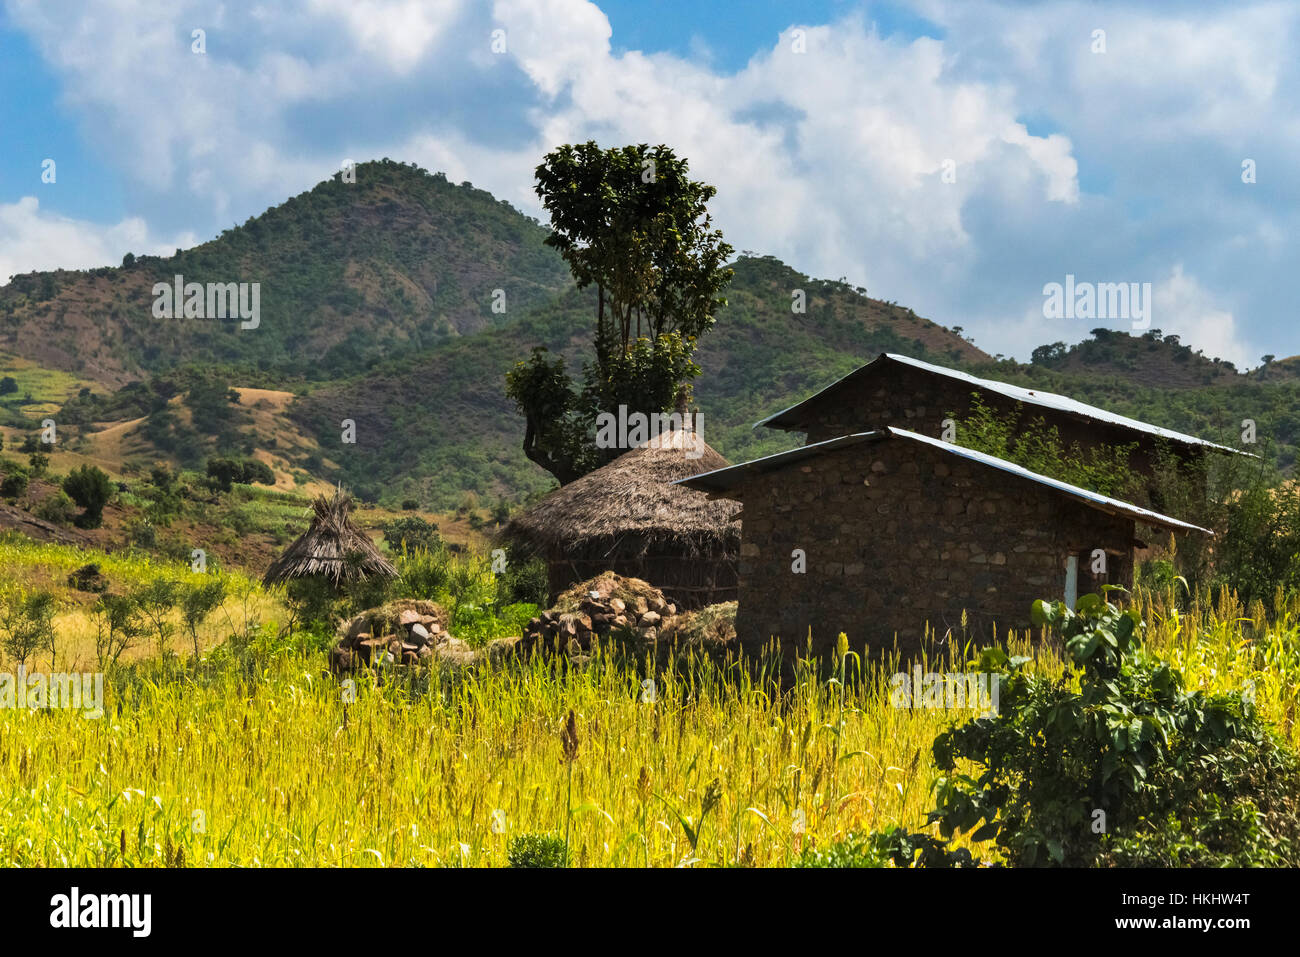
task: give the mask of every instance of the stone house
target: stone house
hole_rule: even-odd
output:
[[[745,650],[753,654],[777,636],[787,655],[810,644],[813,654],[829,653],[843,631],[854,648],[886,652],[896,644],[905,657],[919,651],[927,626],[940,637],[950,630],[961,636],[963,611],[967,615],[966,634],[984,640],[1027,625],[1032,602],[1037,598],[1070,600],[1105,583],[1131,584],[1137,525],[1208,534],[1205,529],[1032,472],[1015,464],[916,432],[888,426],[813,441],[829,428],[805,418],[810,434],[807,446],[680,480],[678,484],[742,503],[737,634]],[[939,407],[930,398],[913,409],[916,424],[927,428]],[[844,411],[843,423],[882,413],[861,406]],[[861,389],[858,398],[874,399],[874,389]],[[819,413],[829,418],[834,411],[823,405]]]
[[[1166,449],[1187,462],[1196,462],[1208,452],[1238,453],[1235,449],[1142,422],[1053,393],[981,378],[898,354],[885,353],[810,397],[754,425],[806,434],[807,445],[881,426],[896,426],[927,436],[944,437],[944,419],[951,415],[959,420],[971,412],[972,394],[978,394],[982,402],[1000,413],[1015,415],[1022,424],[1040,417],[1047,426],[1056,428],[1063,443],[1087,449],[1102,444],[1113,446],[1136,445],[1130,462],[1134,471],[1153,477],[1160,449]],[[1153,480],[1138,497],[1139,504],[1161,509],[1162,505],[1158,487]]]

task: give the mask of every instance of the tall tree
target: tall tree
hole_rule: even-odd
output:
[[[689,178],[687,161],[667,146],[632,145],[606,150],[589,142],[563,146],[546,155],[536,171],[536,192],[550,216],[552,232],[545,242],[563,255],[580,289],[595,285],[597,296],[592,360],[584,364],[583,387],[576,391],[561,358],[550,359],[541,347],[507,374],[507,391],[525,417],[524,454],[566,484],[616,456],[622,450],[596,448],[593,439],[594,422],[601,412],[616,413],[619,405],[648,415],[668,411],[700,370],[693,359],[697,339],[713,325],[715,311],[726,302],[720,294],[733,272],[723,266],[733,251],[713,225],[706,205],[717,189]]]

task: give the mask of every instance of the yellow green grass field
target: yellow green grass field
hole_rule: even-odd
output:
[[[325,654],[269,639],[237,651],[212,639],[199,666],[145,661],[109,677],[104,718],[65,711],[0,710],[0,861],[10,865],[179,866],[500,866],[510,837],[527,832],[563,833],[571,806],[572,862],[584,866],[786,865],[802,847],[897,823],[920,829],[933,802],[930,744],[939,731],[972,713],[890,707],[888,680],[897,663],[875,666],[841,698],[839,685],[807,677],[785,693],[703,664],[660,675],[650,702],[635,664],[597,656],[587,666],[565,670],[539,659],[466,674],[435,673],[426,685],[362,681],[348,687],[326,673]],[[1226,597],[1183,615],[1164,611],[1167,601],[1137,595],[1150,626],[1149,646],[1184,670],[1190,686],[1234,693],[1252,682],[1258,711],[1295,746],[1300,743],[1294,719],[1300,685],[1300,599],[1289,600],[1275,621],[1257,620]],[[579,740],[570,796],[560,733],[570,708],[576,716]],[[1064,668],[1057,651],[1019,636],[1012,646],[1036,657],[1034,667],[1058,674]],[[681,818],[698,825],[702,796],[713,781],[722,793],[692,846]],[[31,567],[32,557],[0,551],[0,573]],[[276,612],[275,596],[260,596],[267,622]],[[972,646],[947,649],[958,663],[971,658]]]

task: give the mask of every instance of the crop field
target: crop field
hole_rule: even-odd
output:
[[[278,599],[255,588],[249,617],[215,615],[198,662],[177,647],[120,664],[106,676],[102,718],[71,710],[0,708],[0,863],[28,866],[503,866],[511,837],[537,832],[568,839],[572,864],[583,866],[786,866],[805,849],[896,823],[920,830],[934,802],[933,738],[974,713],[894,707],[889,689],[897,661],[862,664],[853,654],[844,659],[845,681],[805,672],[783,690],[762,674],[693,659],[656,674],[649,685],[645,663],[599,652],[581,665],[538,656],[473,670],[434,669],[425,677],[339,680],[329,674],[322,644],[283,632]],[[1149,624],[1147,648],[1184,671],[1189,687],[1236,694],[1249,686],[1260,715],[1294,747],[1300,742],[1295,720],[1300,684],[1300,598],[1283,599],[1273,621],[1242,608],[1228,597],[1174,612],[1167,597],[1138,592],[1136,603]],[[69,548],[8,545],[0,553],[0,574],[8,581],[44,569],[65,572],[86,557]],[[1046,675],[1067,674],[1060,648],[1019,635],[1008,649],[1033,657],[1032,669]],[[970,638],[941,645],[929,669],[961,668],[976,651]],[[167,570],[137,559],[102,557],[111,572],[147,578]],[[59,618],[61,632],[77,638],[78,610]],[[563,740],[570,712],[577,742]]]

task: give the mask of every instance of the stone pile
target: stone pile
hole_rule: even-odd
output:
[[[442,607],[430,601],[404,599],[361,613],[340,629],[341,636],[330,653],[330,668],[336,674],[350,673],[364,666],[415,665],[435,658],[452,663],[463,663],[474,656],[466,643],[452,636],[447,629],[448,615]]]
[[[555,606],[529,621],[519,646],[520,651],[529,651],[538,645],[547,650],[572,654],[588,654],[596,637],[610,636],[643,645],[653,645],[678,613],[677,607],[666,599],[660,591],[643,580],[623,577],[610,572],[574,586],[559,596]]]

